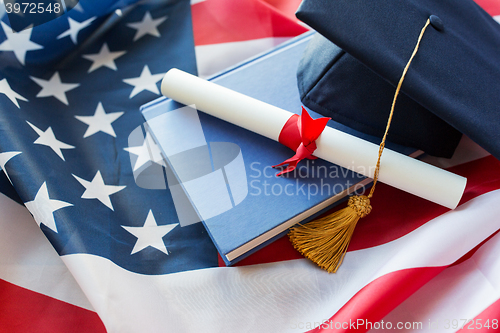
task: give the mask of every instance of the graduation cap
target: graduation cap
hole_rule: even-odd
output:
[[[451,156],[462,132],[500,159],[500,25],[471,0],[303,0],[296,14],[298,18],[327,38],[318,37],[308,46],[297,73],[302,102],[312,109],[358,130],[383,136],[375,171],[374,184],[369,195],[351,197],[346,208],[318,220],[292,228],[289,235],[295,248],[329,272],[335,272],[342,261],[357,221],[371,212],[370,200],[377,182],[379,165],[387,136],[393,141],[425,150],[441,156]]]
[[[381,137],[386,126],[388,114],[396,86],[422,27],[429,17],[432,29],[428,29],[402,85],[389,135],[390,141],[419,149],[436,156],[451,157],[462,133],[466,135],[500,160],[500,25],[472,0],[304,0],[296,13],[297,17],[320,33],[308,46],[298,70],[299,89],[303,103],[315,111],[360,131]]]

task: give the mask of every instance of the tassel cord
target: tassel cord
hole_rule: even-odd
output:
[[[379,177],[380,165],[382,154],[385,147],[386,140],[393,117],[396,101],[401,89],[402,84],[411,63],[418,50],[425,31],[431,22],[429,18],[421,31],[412,54],[404,69],[401,77],[396,88],[392,104],[384,135],[379,146],[378,156],[374,173],[372,187],[368,195],[350,196],[347,207],[322,218],[310,222],[306,225],[299,224],[291,229],[289,233],[290,240],[295,248],[304,256],[314,262],[320,267],[330,273],[337,271],[343,260],[358,221],[370,213],[372,208],[370,204],[370,198],[372,198]]]
[[[385,145],[386,140],[388,133],[392,120],[394,112],[396,101],[401,89],[404,80],[411,63],[416,54],[418,50],[425,31],[430,23],[430,19],[427,20],[423,28],[422,28],[415,47],[411,56],[404,69],[401,77],[398,83],[394,96],[392,104],[384,135],[381,142],[379,146],[378,158],[376,163],[376,167],[374,172],[373,183],[370,192],[367,197],[372,198],[378,180],[380,167],[381,158]]]

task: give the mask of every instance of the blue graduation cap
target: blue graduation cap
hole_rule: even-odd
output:
[[[374,135],[383,136],[395,89],[421,30],[429,18],[432,28],[427,30],[404,81],[396,106],[389,136],[390,141],[421,149],[433,155],[451,157],[462,132],[500,160],[500,25],[488,14],[471,0],[385,0],[381,1],[347,0],[304,0],[295,15],[320,33],[308,46],[298,70],[299,89],[303,103],[310,108],[350,127]]]
[[[343,259],[358,220],[369,214],[372,208],[370,203],[378,178],[382,154],[388,134],[391,140],[443,156],[451,156],[462,132],[496,156],[500,158],[500,51],[500,25],[471,0],[303,0],[296,16],[315,29],[327,39],[318,36],[309,46],[298,69],[298,83],[303,103],[311,108],[358,130],[371,132],[382,136],[370,194],[350,196],[347,207],[304,225],[297,225],[290,229],[289,237],[295,249],[329,272],[336,272]]]

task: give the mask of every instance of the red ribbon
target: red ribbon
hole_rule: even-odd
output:
[[[313,120],[306,110],[302,106],[302,112],[301,116],[295,114],[289,118],[289,119],[283,127],[280,133],[279,142],[290,148],[296,152],[294,156],[277,165],[273,166],[273,168],[289,164],[284,170],[277,174],[277,176],[293,171],[297,166],[300,161],[306,158],[310,159],[314,159],[318,158],[312,155],[317,147],[315,141],[321,134],[330,118],[324,117]]]

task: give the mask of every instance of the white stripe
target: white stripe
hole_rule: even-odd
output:
[[[196,46],[195,50],[198,72],[198,76],[203,77],[207,77],[225,69],[255,55],[268,50],[278,45],[291,38],[292,37],[271,37],[244,41]]]
[[[301,332],[300,323],[318,323],[331,317],[357,292],[371,281],[388,273],[407,268],[449,265],[458,259],[500,227],[500,204],[500,189],[477,197],[452,212],[446,213],[407,235],[384,245],[348,253],[340,270],[335,274],[326,273],[305,260],[299,260],[235,268],[217,268],[155,276],[147,276],[129,272],[103,258],[87,255],[70,255],[62,257],[86,293],[110,332],[167,332],[201,331],[206,332],[238,331],[243,327],[249,331],[267,332],[278,331]],[[145,322],[142,318],[155,318]]]
[[[455,209],[435,218],[412,232],[392,242],[379,246],[377,250],[388,246],[387,252],[392,252],[391,259],[375,276],[379,277],[393,271],[408,268],[431,266],[444,266],[452,263],[464,255],[478,244],[500,228],[500,208],[498,204],[500,200],[500,190],[495,190],[475,198]],[[361,251],[369,251],[369,249]]]
[[[92,311],[91,305],[58,255],[39,228],[33,218],[24,206],[20,205],[4,195],[0,193],[0,278],[16,285]]]
[[[479,314],[500,298],[500,256],[500,234],[497,234],[480,248],[471,258],[458,265],[449,267],[406,300],[383,319],[386,322],[423,322],[425,329],[432,325],[432,332],[455,332],[458,324],[461,328],[465,323],[463,319],[473,319]],[[404,329],[400,332],[419,332],[419,330]],[[478,323],[474,322],[471,327],[475,327]],[[497,318],[489,318],[490,326],[492,320]],[[485,325],[486,319],[480,324]]]

